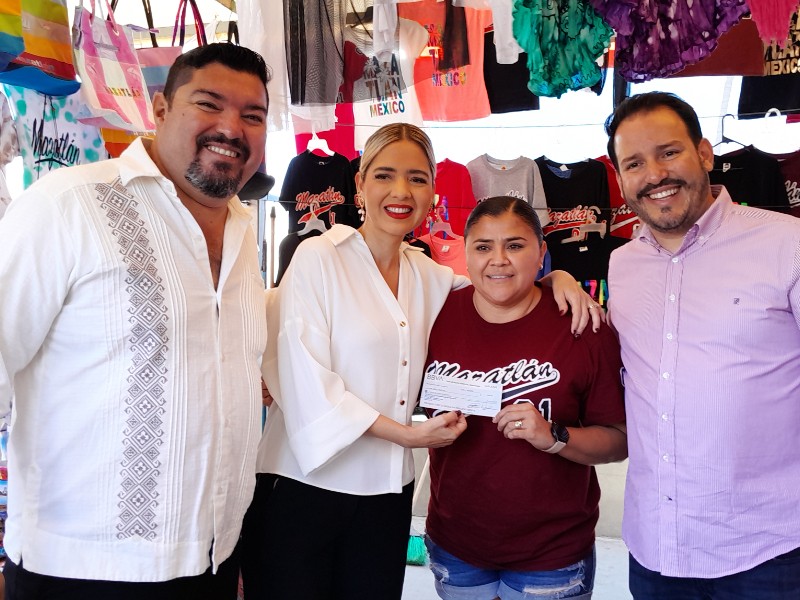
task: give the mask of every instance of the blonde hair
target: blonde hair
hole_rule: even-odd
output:
[[[387,146],[397,141],[408,140],[418,145],[425,155],[431,172],[432,184],[436,174],[436,163],[431,140],[420,128],[414,125],[405,123],[394,123],[383,126],[370,136],[366,143],[361,159],[359,171],[362,177],[366,176],[367,170],[378,154]]]

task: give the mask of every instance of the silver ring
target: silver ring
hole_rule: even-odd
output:
[[[521,429],[523,425],[523,421],[521,420],[516,420],[514,423],[515,430],[516,429]]]
[[[589,310],[594,309],[598,309],[599,307],[599,305],[597,304],[593,304],[589,306]]]

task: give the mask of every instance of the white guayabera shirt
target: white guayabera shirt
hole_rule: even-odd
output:
[[[198,224],[178,199],[173,184],[161,175],[139,140],[118,159],[53,172],[14,200],[0,226],[0,415],[13,409],[9,453],[9,513],[5,543],[9,557],[31,571],[50,576],[121,581],[160,581],[199,574],[229,557],[238,539],[243,515],[252,497],[261,412],[260,363],[266,341],[264,295],[250,217],[236,198],[230,201],[218,288],[214,289],[205,240]]]

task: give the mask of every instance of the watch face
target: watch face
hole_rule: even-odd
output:
[[[569,439],[569,433],[567,428],[552,421],[551,427],[551,431],[556,441],[560,442],[567,443]]]

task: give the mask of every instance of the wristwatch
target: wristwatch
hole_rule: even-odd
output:
[[[560,452],[566,445],[569,440],[569,433],[566,427],[560,425],[555,422],[551,422],[551,433],[555,441],[553,445],[543,451],[547,453],[555,454]]]

